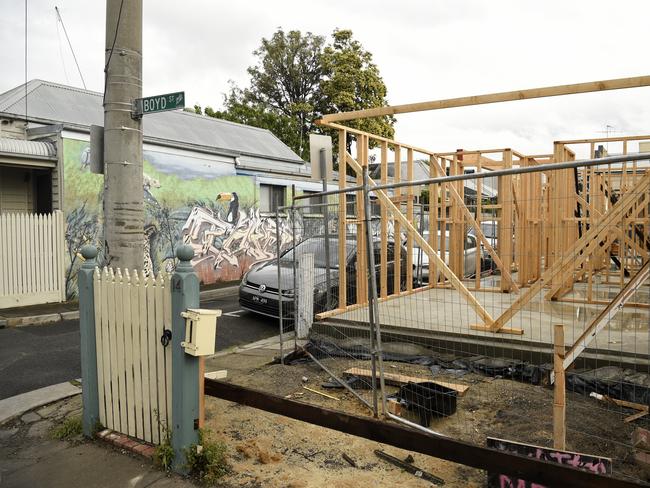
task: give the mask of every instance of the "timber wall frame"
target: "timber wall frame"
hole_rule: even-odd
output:
[[[428,161],[430,177],[462,175],[467,168],[482,173],[498,170],[575,160],[574,145],[588,145],[591,158],[597,156],[597,145],[602,142],[621,142],[626,155],[629,141],[650,141],[650,136],[570,140],[554,142],[551,154],[526,155],[510,148],[439,153],[340,125],[337,121],[497,102],[646,86],[650,86],[650,76],[637,77],[517,91],[327,115],[318,123],[339,133],[339,174],[346,174],[349,167],[357,176],[357,185],[361,184],[363,167],[368,165],[369,148],[378,147],[380,152],[381,182],[369,181],[380,205],[381,252],[379,262],[379,296],[382,301],[436,287],[455,288],[483,322],[471,327],[478,330],[522,334],[523,330],[505,326],[522,307],[544,289],[546,299],[576,301],[566,296],[577,282],[586,282],[590,291],[596,275],[605,273],[605,282],[624,288],[627,280],[636,274],[648,260],[650,252],[648,198],[649,165],[633,162],[601,167],[589,167],[499,176],[496,202],[483,202],[481,178],[476,180],[476,203],[469,209],[465,198],[463,181],[428,184],[429,204],[427,208],[428,228],[421,234],[418,230],[414,213],[415,201],[423,189],[413,186],[374,190],[373,186],[401,182],[406,163],[406,179],[413,182],[415,160]],[[476,270],[464,270],[465,234],[473,227],[478,242],[491,257],[500,275],[498,288],[486,288],[481,285],[478,260]],[[389,221],[394,235],[406,235],[406,289],[400,290],[400,250],[396,245],[394,294],[389,297],[387,282],[387,244]],[[479,290],[519,294],[510,308],[494,319],[471,292]],[[339,195],[339,235],[345,235],[349,223],[356,224],[360,250],[364,250],[365,229],[361,192],[357,191],[355,220],[348,220],[344,193]],[[368,304],[366,256],[360,256],[358,263],[356,303],[316,316],[320,319]],[[429,283],[414,290],[412,258],[414,245],[429,257]],[[498,249],[494,249],[481,231],[481,221],[494,220],[498,222]],[[346,276],[339,274],[340,303],[345,304]],[[590,292],[581,303],[608,304],[610,300],[600,300]],[[618,260],[619,268],[613,282],[609,266],[610,259]],[[355,142],[356,156],[346,151],[351,141]],[[388,178],[388,164],[394,165],[394,177]],[[471,281],[463,278],[471,271],[476,275]],[[345,190],[345,178],[340,178],[339,188]]]

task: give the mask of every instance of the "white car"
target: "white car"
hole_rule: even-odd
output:
[[[464,277],[471,277],[475,275],[477,254],[483,259],[485,258],[482,247],[478,248],[476,237],[468,233],[465,238],[464,263]],[[418,246],[414,245],[412,249],[413,275],[413,279],[416,284],[428,283],[429,279],[429,255]],[[446,232],[445,243],[445,252],[444,261],[449,266],[449,232]],[[423,236],[428,242],[429,237],[429,233],[424,231]],[[481,270],[481,263],[479,263],[479,270]],[[438,277],[440,276],[440,271],[437,271]],[[440,232],[438,238],[441,238]]]

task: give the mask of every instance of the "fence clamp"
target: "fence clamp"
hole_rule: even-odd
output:
[[[185,341],[180,342],[186,354],[197,356],[205,356],[214,354],[215,350],[217,317],[221,316],[222,310],[204,309],[187,309],[187,311],[181,313],[181,316],[186,319]]]

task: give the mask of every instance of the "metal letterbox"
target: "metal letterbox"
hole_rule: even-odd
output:
[[[195,356],[205,356],[214,354],[215,350],[216,330],[217,317],[221,316],[221,310],[203,309],[189,309],[180,315],[186,319],[185,340],[181,344],[187,354]]]

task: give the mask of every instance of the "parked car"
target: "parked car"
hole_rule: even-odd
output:
[[[479,270],[483,270],[486,261],[487,253],[481,246],[477,246],[477,240],[475,236],[471,234],[467,234],[465,238],[464,255],[464,269],[465,273],[464,277],[471,277],[475,275],[477,257],[480,260]],[[416,285],[421,285],[429,282],[429,255],[418,246],[414,245],[412,249],[412,261],[414,270],[413,275],[413,280]],[[449,245],[450,237],[449,232],[445,232],[445,254],[444,259],[446,264],[449,264]],[[429,239],[429,233],[425,231],[422,236],[428,241]],[[438,239],[441,239],[441,233],[438,233]],[[440,275],[440,271],[438,271],[438,278]]]
[[[292,318],[294,314],[294,277],[293,273],[294,249],[292,248],[281,255],[279,260],[281,280],[278,287],[278,260],[276,259],[254,265],[244,274],[239,289],[239,302],[241,307],[247,310],[275,318],[279,317],[279,287],[282,292],[282,318]],[[339,238],[329,237],[329,267],[325,257],[325,237],[312,237],[298,244],[295,249],[296,262],[304,254],[310,253],[314,255],[314,314],[338,307],[339,289],[339,261],[338,256]],[[357,241],[347,237],[345,244],[346,252],[346,285],[347,304],[356,303],[357,252]],[[388,293],[392,295],[394,288],[394,270],[395,248],[394,242],[387,242],[388,255],[387,272],[388,281]],[[406,249],[401,251],[401,288],[405,290],[406,280]],[[373,243],[376,266],[376,280],[379,288],[379,259],[381,246],[378,240]],[[328,266],[330,271],[330,284],[327,283],[327,270]]]
[[[498,222],[493,220],[488,221],[484,221],[480,223],[481,230],[493,249],[497,250],[498,244]],[[482,264],[482,270],[495,270],[496,268],[492,258],[488,253],[484,253],[484,261]],[[474,227],[471,227],[467,234],[476,237],[476,231]]]
[[[480,223],[481,230],[484,235],[492,247],[495,249],[497,248],[498,240],[498,225],[497,221],[484,221]],[[476,230],[473,226],[469,228],[468,234],[476,237]]]

